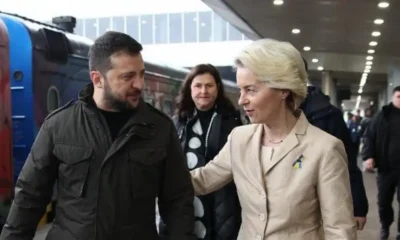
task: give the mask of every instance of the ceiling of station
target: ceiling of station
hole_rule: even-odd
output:
[[[378,6],[381,1],[377,0],[285,0],[281,1],[267,0],[202,0],[218,14],[235,26],[249,38],[255,40],[261,38],[271,38],[290,42],[302,52],[303,56],[307,59],[310,71],[310,76],[315,79],[320,79],[321,69],[332,71],[339,88],[351,89],[353,95],[353,100],[347,102],[347,106],[355,107],[357,96],[361,93],[363,99],[368,103],[375,98],[380,91],[387,88],[387,76],[389,65],[400,65],[400,32],[396,26],[400,21],[399,9],[400,11],[400,1],[384,1],[390,4],[385,9]],[[361,83],[362,75],[366,70],[367,76],[365,85]],[[382,19],[383,23],[379,24],[375,23],[377,19]],[[292,33],[293,29],[301,30],[298,34]],[[377,42],[376,46],[369,46],[372,41]],[[284,2],[280,5],[275,5],[274,2]],[[309,51],[303,47],[310,47]]]

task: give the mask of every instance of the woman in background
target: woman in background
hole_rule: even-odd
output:
[[[221,77],[217,69],[210,64],[201,64],[194,67],[185,79],[178,97],[176,113],[173,118],[183,149],[187,157],[187,163],[190,170],[206,165],[210,159],[213,159],[226,143],[228,135],[237,126],[241,125],[240,115],[232,103],[225,95],[224,88]],[[194,197],[195,216],[196,220],[195,225],[195,234],[199,240],[233,240],[237,238],[241,222],[241,210],[235,186],[232,181],[224,187],[214,193],[199,197]],[[161,223],[160,230],[161,234],[164,231]]]

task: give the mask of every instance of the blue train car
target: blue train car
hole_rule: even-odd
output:
[[[87,55],[91,41],[67,32],[54,26],[47,25],[14,15],[0,13],[0,23],[4,24],[8,35],[9,51],[9,71],[11,95],[12,141],[13,169],[14,183],[17,178],[28,154],[35,137],[47,114],[61,106],[72,99],[75,99],[80,88],[90,82],[88,68]]]

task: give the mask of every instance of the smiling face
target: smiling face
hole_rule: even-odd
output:
[[[288,93],[284,91],[270,88],[264,83],[259,81],[256,75],[246,68],[240,67],[237,70],[237,84],[240,89],[239,105],[243,106],[246,113],[252,123],[267,123],[274,119],[281,109],[285,108],[285,98],[287,97]]]
[[[205,111],[210,109],[214,106],[216,98],[217,98],[218,94],[218,88],[216,82],[214,78],[211,74],[207,73],[199,75],[198,75],[193,79],[190,87],[191,89],[191,96],[197,109],[201,111]]]

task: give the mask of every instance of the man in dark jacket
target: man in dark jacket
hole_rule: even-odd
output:
[[[358,230],[362,230],[366,222],[366,217],[369,207],[364,185],[362,173],[357,164],[357,156],[358,150],[352,142],[350,136],[349,132],[341,111],[330,103],[330,98],[327,96],[314,86],[308,86],[308,94],[306,99],[300,107],[311,124],[332,135],[339,139],[343,142],[347,154],[351,188],[354,208],[354,214]],[[304,59],[304,62],[307,70],[308,68],[307,63]]]
[[[82,90],[76,103],[71,103],[49,115],[43,124],[16,184],[15,197],[9,216],[0,237],[1,240],[29,240],[33,239],[37,225],[51,197],[54,183],[58,182],[58,196],[54,223],[46,239],[51,240],[72,240],[76,239],[95,240],[154,240],[159,239],[156,228],[155,215],[155,201],[158,196],[160,212],[169,234],[167,238],[173,240],[190,240],[195,239],[192,234],[194,226],[193,191],[190,176],[175,128],[171,120],[165,115],[144,102],[140,96],[144,85],[144,64],[141,54],[142,46],[128,35],[115,32],[107,32],[96,40],[89,53],[90,75],[92,82]]]
[[[365,162],[367,170],[372,171],[377,167],[378,173],[377,177],[378,195],[378,200],[379,214],[381,226],[381,240],[388,240],[390,227],[394,220],[394,213],[392,203],[397,188],[397,198],[399,203],[400,201],[400,128],[400,85],[393,89],[392,102],[382,108],[382,110],[375,115],[368,126],[363,139],[364,145],[362,151],[362,157]],[[400,240],[400,215],[397,224],[398,234],[396,239]]]
[[[354,208],[354,214],[357,224],[359,230],[362,230],[366,222],[366,216],[369,208],[364,185],[362,173],[357,164],[357,150],[351,140],[350,135],[341,111],[330,103],[329,97],[324,94],[318,89],[309,85],[307,98],[301,107],[309,122],[313,125],[323,130],[339,139],[343,141],[348,159],[348,164],[350,177],[350,181]]]

